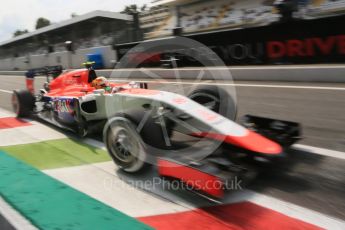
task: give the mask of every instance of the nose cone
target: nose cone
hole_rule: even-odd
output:
[[[225,140],[223,140],[227,143],[232,144],[238,147],[255,152],[262,154],[271,155],[279,155],[281,154],[283,150],[281,146],[277,143],[252,131],[248,130],[247,134],[243,136],[226,136]]]

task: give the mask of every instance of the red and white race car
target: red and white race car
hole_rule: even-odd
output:
[[[187,96],[180,95],[170,92],[147,89],[147,84],[127,83],[109,83],[102,88],[95,87],[93,81],[98,78],[91,64],[86,64],[86,68],[63,73],[60,67],[49,67],[28,71],[27,76],[28,90],[15,90],[12,99],[13,108],[19,118],[32,115],[50,122],[60,127],[74,131],[83,136],[89,133],[101,133],[109,153],[116,164],[123,170],[130,173],[140,172],[153,164],[157,165],[159,174],[166,177],[178,179],[200,193],[217,198],[223,198],[226,183],[237,177],[244,177],[252,168],[253,164],[256,160],[270,162],[287,156],[285,149],[300,139],[300,127],[297,123],[258,117],[249,115],[242,118],[242,124],[235,123],[236,109],[232,97],[222,88],[215,86],[202,86],[195,89]],[[37,95],[33,94],[32,82],[35,76],[43,74],[52,75],[54,79],[47,82]]]

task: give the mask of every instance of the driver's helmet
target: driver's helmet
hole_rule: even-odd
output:
[[[97,78],[93,80],[91,84],[92,86],[93,87],[97,89],[104,89],[109,86],[108,80],[105,77],[101,76],[102,77],[97,77]]]

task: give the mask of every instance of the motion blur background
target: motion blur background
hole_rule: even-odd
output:
[[[47,65],[61,65],[65,68],[80,68],[80,63],[88,59],[95,59],[98,68],[113,68],[119,59],[138,42],[150,39],[160,39],[171,36],[186,36],[206,45],[218,54],[227,65],[308,64],[343,63],[345,59],[345,32],[342,25],[345,18],[345,0],[219,0],[215,1],[201,0],[156,0],[143,5],[128,5],[121,13],[97,10],[81,15],[73,14],[63,21],[52,23],[47,18],[41,18],[36,26],[37,30],[30,32],[24,29],[16,31],[12,39],[0,42],[0,70],[25,70],[31,68],[37,68]],[[163,66],[166,55],[159,55],[144,62],[146,66]],[[197,66],[196,62],[179,58],[179,66]]]

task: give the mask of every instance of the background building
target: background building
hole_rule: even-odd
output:
[[[32,32],[21,35],[0,43],[0,69],[5,69],[9,70],[16,69],[23,69],[41,67],[45,65],[61,64],[66,68],[75,67],[79,67],[82,62],[85,61],[85,54],[92,53],[102,53],[106,68],[111,66],[111,60],[116,59],[112,46],[115,43],[132,42],[136,31],[132,30],[132,16],[113,12],[99,11],[94,11],[87,14],[74,17],[68,20],[53,24],[42,28]],[[68,48],[66,42],[69,42]],[[71,54],[72,59],[68,57]]]
[[[253,53],[261,43],[272,40],[293,39],[306,39],[314,34],[322,39],[332,35],[342,35],[341,28],[345,6],[345,0],[154,0],[147,10],[132,15],[103,11],[95,11],[44,27],[35,31],[15,37],[7,41],[0,42],[0,70],[21,70],[49,65],[61,65],[65,68],[78,68],[87,58],[87,54],[101,54],[104,68],[113,68],[115,62],[124,54],[119,54],[117,47],[125,43],[137,42],[146,39],[165,37],[175,35],[188,36],[210,46],[217,46],[220,54],[229,53],[235,57],[241,56],[241,50],[247,49]],[[228,61],[227,64],[259,64],[267,62],[257,58],[254,60]],[[337,54],[336,58],[326,56],[317,60],[317,64],[325,61],[338,62],[343,60],[342,54]],[[297,62],[276,60],[268,63],[304,63],[309,60],[298,59]],[[294,26],[300,28],[299,35],[293,36]],[[308,27],[309,23],[296,23],[296,21],[319,23],[312,27]],[[323,28],[327,24],[328,17],[332,22],[334,26]],[[305,33],[310,29],[314,29],[309,35]],[[217,45],[208,42],[218,40]],[[271,26],[276,24],[282,25],[277,27]],[[324,54],[319,52],[314,55]],[[338,19],[330,19],[338,16]],[[225,59],[230,55],[226,54]]]

